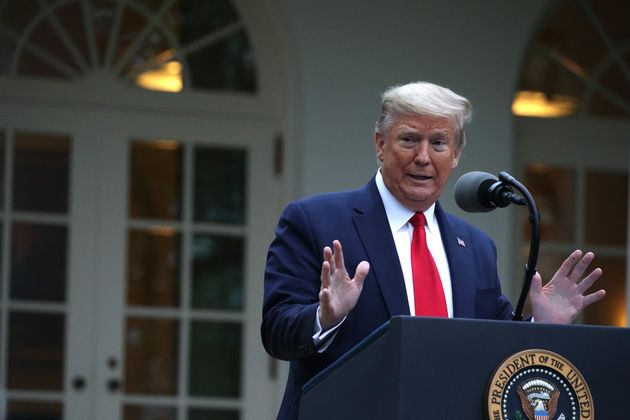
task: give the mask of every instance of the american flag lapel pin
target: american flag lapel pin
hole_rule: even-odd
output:
[[[466,247],[466,244],[465,243],[461,238],[457,237],[457,241],[458,245],[462,247]]]

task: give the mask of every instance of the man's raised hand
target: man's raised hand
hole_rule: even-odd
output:
[[[343,253],[341,244],[337,239],[333,243],[333,250],[329,247],[325,247],[323,251],[323,260],[321,272],[321,287],[319,295],[320,307],[320,323],[323,330],[327,330],[341,321],[354,307],[361,293],[363,286],[363,282],[369,271],[370,267],[368,261],[361,261],[358,265],[355,271],[355,277],[351,279],[345,267]]]

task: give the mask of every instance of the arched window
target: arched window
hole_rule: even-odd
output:
[[[557,117],[569,115],[584,115],[595,117],[630,118],[630,26],[627,21],[630,14],[630,3],[617,1],[567,0],[552,3],[532,38],[523,63],[517,92],[513,105],[515,115],[541,117]]]
[[[194,89],[247,93],[257,92],[256,65],[253,50],[239,13],[231,0],[195,1],[171,0],[89,0],[23,0],[3,2],[0,8],[0,74],[12,77],[29,78],[48,78],[75,81],[91,72],[104,71],[112,74],[121,81],[147,89],[172,92]]]

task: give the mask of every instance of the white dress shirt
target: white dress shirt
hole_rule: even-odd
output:
[[[411,246],[414,228],[409,221],[415,212],[407,208],[398,201],[386,187],[379,168],[375,178],[377,187],[385,208],[389,224],[394,240],[404,278],[410,311],[410,315],[415,315],[415,311],[412,269],[411,264]],[[427,244],[437,267],[442,283],[449,318],[453,316],[452,287],[449,267],[438,224],[435,215],[435,203],[423,213],[427,221],[425,228]]]

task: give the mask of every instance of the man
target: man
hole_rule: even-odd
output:
[[[381,168],[363,189],[308,197],[289,204],[281,216],[268,256],[265,278],[265,291],[261,332],[264,346],[271,356],[291,361],[288,382],[278,419],[298,419],[300,387],[317,373],[332,363],[393,315],[416,315],[495,319],[509,319],[513,308],[501,291],[496,266],[496,248],[488,236],[468,223],[444,211],[438,202],[452,171],[457,165],[465,142],[464,123],[470,121],[471,107],[468,101],[450,90],[430,83],[418,82],[392,88],[383,94],[381,114],[375,128],[375,150]],[[604,297],[605,291],[582,295],[603,273],[597,268],[579,282],[594,255],[574,250],[544,289],[537,273],[531,287],[530,297],[535,322],[572,322],[582,308]]]

